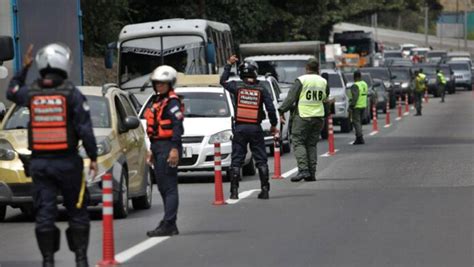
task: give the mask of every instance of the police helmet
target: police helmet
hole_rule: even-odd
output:
[[[43,77],[49,73],[57,73],[66,78],[70,75],[70,73],[72,66],[72,59],[71,50],[66,45],[59,43],[53,43],[43,47],[37,52],[35,60],[37,65],[38,70]]]
[[[162,65],[155,69],[152,73],[149,79],[153,82],[169,82],[172,88],[174,86],[176,82],[177,72],[173,67],[165,65]]]
[[[242,80],[248,78],[256,79],[258,75],[258,66],[256,62],[252,61],[246,61],[239,66],[239,71],[240,77]]]

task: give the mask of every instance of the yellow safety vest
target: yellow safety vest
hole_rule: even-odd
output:
[[[327,81],[322,77],[318,75],[314,74],[309,74],[298,77],[298,79],[302,85],[302,89],[300,95],[298,104],[298,108],[299,116],[303,118],[316,117],[324,117],[325,115],[324,106],[323,101],[328,97],[326,94]]]
[[[425,75],[421,73],[416,77],[416,91],[419,92],[423,92],[425,91],[426,81],[426,75]]]
[[[366,82],[361,80],[362,81],[355,82],[355,84],[358,88],[359,94],[355,108],[360,108],[362,109],[367,107],[368,88],[368,86]]]
[[[447,84],[446,83],[446,80],[444,75],[443,72],[441,72],[441,71],[437,73],[437,75],[439,82],[443,85]]]

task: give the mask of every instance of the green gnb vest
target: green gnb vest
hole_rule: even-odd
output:
[[[440,84],[444,85],[446,84],[446,80],[444,75],[441,71],[437,73],[438,80],[440,83]]]
[[[425,87],[426,75],[420,73],[415,79],[416,88],[415,88],[417,92],[423,92],[425,91]]]
[[[367,107],[368,88],[368,86],[365,81],[357,81],[359,82],[355,82],[355,84],[358,88],[359,94],[357,102],[355,106],[355,108],[359,108],[362,109]]]
[[[323,101],[328,97],[326,94],[327,81],[319,75],[313,74],[308,74],[299,77],[298,79],[302,85],[302,89],[300,95],[298,104],[298,108],[299,116],[303,118],[318,117],[324,117],[325,115],[324,106]]]

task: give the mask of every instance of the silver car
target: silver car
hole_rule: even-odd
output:
[[[344,80],[340,71],[331,69],[322,69],[321,74],[328,74],[328,84],[330,88],[330,97],[335,99],[335,113],[333,116],[333,121],[335,125],[341,125],[341,131],[346,133],[352,131],[352,125],[349,110],[349,98],[347,94],[346,87]]]
[[[470,65],[468,62],[458,61],[450,61],[446,63],[450,66],[454,73],[456,87],[463,87],[467,89],[468,90],[472,90],[472,75]]]

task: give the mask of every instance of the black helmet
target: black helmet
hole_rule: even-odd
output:
[[[246,78],[251,78],[256,79],[258,74],[258,66],[256,62],[252,61],[246,61],[239,66],[239,71],[240,77],[242,80]]]

